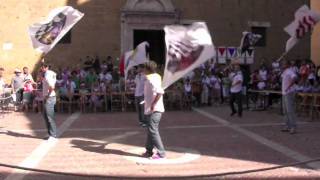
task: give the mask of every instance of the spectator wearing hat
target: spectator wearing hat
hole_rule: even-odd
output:
[[[232,64],[234,71],[230,77],[232,83],[231,84],[230,93],[231,91],[230,102],[230,107],[232,111],[231,116],[235,115],[237,113],[239,117],[242,117],[242,98],[243,80],[243,75],[240,69],[240,62],[237,60],[235,60]],[[234,103],[237,103],[238,107],[237,112],[236,110],[234,106]]]
[[[13,98],[16,103],[17,106],[22,100],[23,94],[24,78],[22,75],[22,73],[20,69],[16,69],[15,68],[14,73],[15,74],[11,81],[11,85],[13,92],[14,96],[13,97],[15,98]]]

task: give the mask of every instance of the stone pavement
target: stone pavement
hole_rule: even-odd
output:
[[[171,179],[175,177],[184,179],[188,176],[200,176],[204,179],[215,179],[205,175],[243,171],[266,168],[294,163],[300,161],[319,158],[320,154],[320,121],[310,122],[300,118],[299,125],[299,134],[291,135],[279,131],[281,126],[282,118],[275,110],[258,112],[252,111],[245,111],[243,118],[230,117],[228,107],[220,106],[195,109],[191,112],[166,112],[161,122],[160,130],[168,155],[167,160],[153,161],[140,157],[145,142],[146,134],[144,129],[138,126],[137,115],[133,113],[63,114],[57,114],[58,125],[63,127],[61,136],[57,142],[48,142],[42,139],[46,134],[44,123],[40,114],[28,113],[10,113],[0,120],[0,163],[17,166],[23,166],[43,170],[80,175],[84,176],[69,176],[12,169],[5,167],[0,167],[0,179],[64,179],[113,179],[164,178]],[[320,162],[302,165],[246,174],[237,174],[220,176],[214,178],[236,179],[293,179],[297,178],[320,179]]]

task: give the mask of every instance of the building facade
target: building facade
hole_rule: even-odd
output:
[[[5,74],[7,80],[12,74],[14,68],[26,66],[34,70],[39,62],[40,55],[32,49],[31,41],[28,35],[28,26],[45,18],[51,9],[66,5],[71,6],[85,13],[84,18],[70,31],[69,42],[58,44],[46,57],[47,61],[51,63],[55,68],[68,66],[73,67],[83,65],[83,59],[88,55],[93,56],[98,55],[104,58],[109,55],[113,57],[120,57],[122,53],[132,49],[141,41],[148,40],[151,44],[152,57],[160,63],[164,63],[164,38],[163,27],[168,24],[182,24],[187,25],[197,21],[205,21],[211,33],[215,46],[239,46],[243,31],[253,31],[264,34],[264,38],[255,51],[255,63],[251,66],[258,66],[262,57],[270,61],[279,57],[284,51],[286,42],[289,37],[282,29],[294,19],[294,11],[304,4],[310,5],[310,0],[54,0],[44,0],[40,1],[32,0],[0,0],[0,19],[3,25],[0,30],[0,65],[6,69]],[[289,57],[296,58],[310,58],[311,38],[306,38],[290,52]]]

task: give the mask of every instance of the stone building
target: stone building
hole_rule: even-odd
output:
[[[55,68],[68,66],[73,67],[82,65],[80,58],[97,55],[104,58],[109,55],[115,58],[120,56],[124,52],[131,49],[141,41],[148,40],[152,47],[151,58],[156,59],[159,63],[163,63],[165,50],[163,27],[168,24],[182,24],[186,25],[196,21],[206,21],[216,46],[239,46],[242,32],[251,30],[263,34],[264,38],[256,49],[255,66],[259,65],[259,60],[264,57],[270,60],[277,58],[283,53],[286,41],[289,37],[282,29],[293,20],[295,10],[304,4],[310,5],[310,0],[54,0],[0,0],[0,20],[2,24],[0,31],[0,65],[6,69],[6,78],[11,77],[14,68],[26,66],[34,69],[38,63],[40,55],[32,49],[31,42],[27,32],[28,26],[45,18],[51,9],[66,5],[71,6],[85,13],[84,17],[71,31],[68,42],[59,44],[45,57]],[[310,38],[306,38],[290,52],[289,57],[310,58],[311,42]]]

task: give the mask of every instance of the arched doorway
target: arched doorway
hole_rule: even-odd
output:
[[[179,20],[179,13],[175,9],[171,1],[172,0],[127,0],[127,1],[121,13],[121,52],[123,53],[133,49],[140,43],[144,41],[148,41],[150,45],[150,59],[156,60],[158,64],[165,64],[165,47],[164,34],[163,29],[165,25],[177,24]]]

